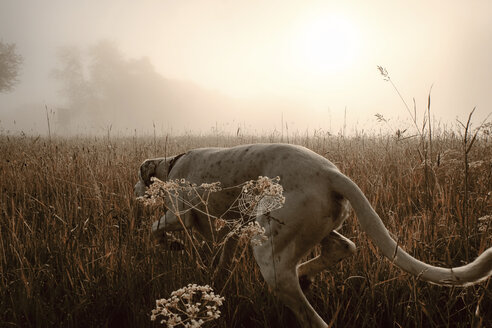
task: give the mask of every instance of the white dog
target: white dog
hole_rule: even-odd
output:
[[[316,274],[355,252],[355,245],[336,231],[347,216],[349,202],[356,214],[362,229],[368,234],[385,256],[402,269],[422,279],[436,284],[465,286],[485,280],[492,274],[492,248],[488,249],[469,265],[450,269],[435,267],[417,260],[401,249],[391,237],[380,218],[357,185],[342,173],[327,159],[303,147],[284,144],[256,144],[225,148],[207,148],[191,150],[178,156],[146,160],[140,167],[140,179],[135,188],[136,195],[142,196],[151,182],[150,178],[154,176],[162,180],[183,178],[196,184],[220,181],[223,186],[234,186],[249,180],[255,180],[260,176],[279,177],[284,190],[285,203],[282,208],[256,218],[260,225],[265,228],[268,241],[258,245],[253,245],[253,253],[265,280],[276,292],[278,296],[295,314],[303,327],[328,327],[324,320],[317,314],[303,294],[299,281],[308,281]],[[212,215],[225,213],[240,191],[224,190],[213,194],[208,205]],[[185,214],[184,226],[198,230],[206,239],[211,237],[210,225],[207,216],[196,210]],[[170,211],[153,225],[153,233],[158,235],[183,228],[178,219]],[[300,260],[317,244],[321,244],[321,255],[300,265]]]

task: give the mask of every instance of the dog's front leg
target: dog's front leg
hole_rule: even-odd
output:
[[[155,238],[159,240],[166,237],[166,232],[176,231],[180,231],[184,229],[189,229],[193,226],[193,222],[191,216],[187,214],[181,216],[177,216],[170,211],[166,211],[168,212],[158,220],[153,223],[152,228],[152,234]]]

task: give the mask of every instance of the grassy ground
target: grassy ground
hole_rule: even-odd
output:
[[[278,141],[278,137],[214,136],[210,137],[130,138],[52,138],[0,136],[0,327],[154,327],[149,317],[157,298],[167,298],[172,291],[189,283],[212,284],[207,271],[197,270],[195,259],[184,252],[170,252],[157,247],[149,234],[151,223],[160,214],[134,201],[132,192],[138,166],[145,158],[174,154],[202,146],[224,146],[263,141]],[[458,266],[473,259],[492,244],[492,222],[479,224],[478,218],[492,214],[492,142],[485,134],[479,137],[467,155],[469,169],[465,171],[462,139],[453,133],[441,133],[432,140],[432,151],[416,138],[399,141],[392,137],[363,137],[345,138],[319,134],[313,137],[292,136],[290,142],[304,145],[328,158],[361,187],[389,229],[409,253],[426,262],[443,266]],[[469,288],[445,288],[424,283],[402,272],[381,256],[359,227],[355,217],[349,217],[341,232],[358,244],[357,255],[320,275],[307,296],[322,317],[336,327],[492,327],[492,291],[490,280]],[[213,323],[220,327],[296,327],[295,318],[268,290],[248,249],[222,294],[226,298],[220,319]]]

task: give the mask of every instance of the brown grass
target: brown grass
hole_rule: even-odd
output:
[[[278,141],[278,137],[197,137],[143,138],[52,138],[0,136],[0,327],[151,327],[150,314],[158,298],[168,297],[172,291],[189,283],[212,284],[206,271],[197,270],[194,259],[183,252],[163,251],[150,237],[150,225],[159,213],[143,207],[132,198],[138,165],[146,158],[174,154],[201,146],[224,146],[263,141]],[[492,213],[492,146],[486,135],[478,137],[466,158],[469,162],[467,194],[465,198],[463,150],[461,138],[450,132],[433,135],[433,157],[423,165],[419,152],[419,143],[413,139],[399,141],[386,136],[345,138],[319,134],[313,137],[290,136],[290,142],[304,145],[328,158],[361,187],[389,229],[409,253],[426,262],[443,266],[458,266],[471,260],[492,244],[490,226],[480,232],[477,219]],[[350,217],[342,229],[342,233],[357,243],[359,248],[356,256],[321,274],[307,297],[319,313],[336,327],[492,327],[492,297],[490,281],[465,289],[440,287],[421,282],[396,268],[380,254],[361,231],[355,218]],[[295,318],[268,290],[248,249],[223,294],[226,298],[221,317],[217,323],[218,327],[296,327]]]

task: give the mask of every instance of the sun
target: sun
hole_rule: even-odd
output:
[[[324,16],[311,17],[300,24],[296,26],[296,31],[291,44],[293,59],[297,68],[311,74],[319,74],[336,73],[348,69],[355,61],[358,55],[360,42],[356,25],[346,17],[338,15],[328,15]]]

